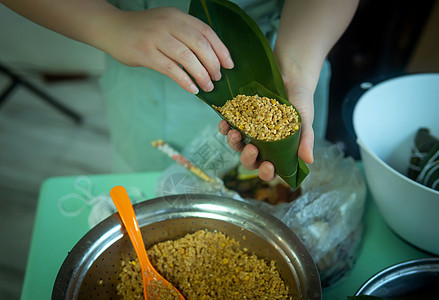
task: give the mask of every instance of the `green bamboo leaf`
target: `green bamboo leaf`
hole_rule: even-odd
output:
[[[214,90],[209,92],[200,91],[197,96],[209,106],[221,106],[239,94],[252,95],[256,94],[274,99],[287,105],[291,105],[287,100],[287,94],[277,62],[269,43],[257,24],[241,9],[235,4],[225,0],[192,0],[189,13],[209,25],[216,33],[228,48],[236,66],[232,70],[222,69],[222,77],[220,81],[216,82]],[[272,162],[278,175],[282,177],[293,189],[297,188],[309,172],[307,165],[297,157],[297,153],[300,136],[300,129],[294,134],[280,141],[264,141],[251,138],[230,123],[233,128],[240,131],[245,142],[254,144],[259,150],[261,159]]]
[[[299,145],[301,128],[294,134],[284,139],[277,141],[265,141],[252,138],[248,136],[238,128],[232,125],[231,125],[234,129],[239,130],[246,143],[252,143],[259,149],[261,160],[265,161],[266,160],[272,162],[276,169],[276,173],[289,184],[292,188],[296,189],[307,175],[310,173],[307,165],[297,157],[298,145]],[[259,83],[257,82],[251,82],[251,83],[239,89],[239,94],[254,95],[256,94],[277,100],[281,103],[292,107],[292,104],[285,99],[275,94]],[[299,113],[299,119],[300,125],[302,120]]]
[[[259,27],[246,13],[235,4],[231,2],[223,0],[191,0],[189,13],[198,18],[207,24],[213,29],[228,48],[235,63],[235,67],[231,70],[222,69],[222,79],[215,84],[215,89],[211,92],[200,91],[199,97],[211,104],[222,105],[228,100],[236,96],[239,88],[248,84],[253,81],[258,82],[265,86],[276,94],[284,98],[288,98],[286,92],[280,71],[278,65],[268,41]]]
[[[429,132],[431,131],[427,128],[419,128],[415,136],[412,147],[410,165],[408,171],[408,177],[415,180],[419,174],[422,168],[421,165],[425,161],[425,157],[430,150],[437,144],[439,144],[439,140]]]
[[[417,132],[412,146],[410,164],[407,175],[410,178],[428,187],[439,190],[439,185],[435,184],[439,179],[439,168],[436,167],[439,165],[439,139],[431,134],[429,128],[420,128]]]

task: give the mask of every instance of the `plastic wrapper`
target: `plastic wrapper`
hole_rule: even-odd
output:
[[[218,131],[216,127],[207,126],[199,137],[190,144],[182,151],[182,155],[212,178],[215,179],[215,184],[203,180],[182,166],[176,163],[164,170],[156,185],[155,191],[158,196],[195,194],[194,193],[217,195],[242,200],[239,194],[231,190],[226,189],[221,179],[225,174],[236,166],[239,162],[239,154],[231,149],[226,142],[226,136],[221,135]]]
[[[309,166],[310,174],[302,184],[302,195],[290,203],[282,203],[278,205],[270,205],[264,202],[255,202],[256,204],[265,208],[282,221],[300,237],[309,250],[319,270],[323,287],[331,286],[347,275],[354,264],[357,257],[362,235],[362,223],[366,194],[366,185],[360,169],[352,158],[345,158],[342,152],[334,145],[323,143],[318,143],[315,148],[315,162]]]
[[[193,193],[218,195],[246,201],[267,210],[282,221],[298,235],[309,250],[319,270],[323,287],[328,287],[338,282],[347,275],[356,261],[361,243],[362,231],[362,220],[366,195],[366,185],[361,171],[356,162],[351,158],[346,158],[342,152],[334,145],[322,142],[317,142],[314,150],[315,162],[309,166],[310,174],[303,182],[301,188],[302,194],[292,202],[273,205],[269,203],[241,197],[237,192],[226,188],[222,184],[216,185],[205,182],[182,167],[176,164],[164,171],[157,184],[156,189],[157,195],[179,194],[183,197]],[[219,180],[239,163],[239,155],[227,148],[225,137],[221,136],[215,129],[207,129],[204,134],[196,140],[184,150],[183,154],[199,167],[212,176],[216,176]]]

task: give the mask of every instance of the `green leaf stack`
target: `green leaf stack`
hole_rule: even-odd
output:
[[[235,66],[232,70],[222,69],[222,79],[216,83],[213,92],[205,92],[201,90],[197,95],[200,99],[210,106],[222,106],[229,100],[240,94],[252,96],[256,94],[276,100],[283,104],[291,105],[287,100],[287,94],[278,65],[268,41],[256,23],[237,5],[225,0],[191,0],[189,13],[209,25],[216,33],[230,51]],[[261,160],[273,163],[277,174],[294,189],[298,187],[309,172],[307,165],[297,156],[301,128],[294,134],[284,139],[277,141],[266,141],[258,140],[248,136],[229,122],[229,125],[240,132],[245,142],[254,144],[259,150]]]
[[[431,134],[429,128],[419,128],[414,139],[411,152],[410,164],[408,170],[408,176],[409,178],[435,190],[439,191],[439,139]]]

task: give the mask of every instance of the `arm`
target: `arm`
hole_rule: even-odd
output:
[[[34,22],[68,37],[90,45],[98,49],[105,51],[124,64],[136,67],[141,66],[153,69],[166,75],[178,83],[181,87],[190,92],[197,93],[198,89],[187,73],[189,73],[203,90],[208,91],[213,89],[212,80],[219,80],[221,76],[220,67],[233,68],[233,63],[227,49],[211,28],[199,20],[183,12],[173,8],[158,8],[133,12],[122,11],[103,0],[0,0],[11,9]]]
[[[299,150],[299,157],[308,164],[313,162],[314,133],[312,127],[314,114],[313,97],[323,63],[328,53],[344,32],[352,19],[360,0],[286,0],[282,12],[274,53],[278,61],[287,91],[289,100],[298,110],[302,117],[302,129]],[[251,170],[258,168],[258,174],[261,179],[268,181],[275,177],[275,170],[271,163],[257,161],[258,149],[253,145],[243,145],[238,131],[230,129],[226,122],[221,122],[219,126],[220,132],[227,135],[229,145],[236,151],[241,151],[241,162],[246,169]]]
[[[313,153],[314,135],[312,127],[314,113],[313,96],[323,63],[329,52],[344,32],[350,23],[355,13],[359,0],[308,0],[304,1],[298,0],[287,0],[284,5],[276,45],[274,51],[281,69],[290,102],[295,105],[301,114],[303,119],[301,138],[299,149],[299,156],[307,163],[313,163]]]
[[[118,18],[120,11],[106,1],[69,0],[63,1],[37,0],[35,1],[30,0],[0,0],[4,4],[8,7],[24,17],[38,24],[75,40],[86,43],[99,49],[104,50],[103,41],[106,37],[102,34],[106,28],[111,28],[111,22]]]

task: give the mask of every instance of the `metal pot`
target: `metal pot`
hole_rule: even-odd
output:
[[[265,212],[246,202],[210,195],[190,195],[186,194],[157,198],[139,203],[134,206],[143,237],[147,248],[158,242],[180,238],[186,234],[202,229],[222,232],[238,241],[252,253],[266,260],[274,260],[282,278],[291,289],[298,289],[301,299],[321,299],[322,295],[320,281],[317,269],[310,254],[302,242],[286,225],[270,214]],[[116,288],[118,281],[118,275],[121,269],[120,260],[123,255],[136,256],[125,230],[121,226],[117,212],[100,223],[88,232],[74,247],[65,260],[58,274],[53,288],[52,299],[110,299],[118,299]]]
[[[397,297],[409,297],[412,299],[427,297],[427,295],[431,295],[429,299],[433,299],[432,294],[438,295],[439,273],[439,258],[424,258],[400,263],[392,266],[381,271],[368,280],[357,292],[355,296],[366,295],[386,298]]]

